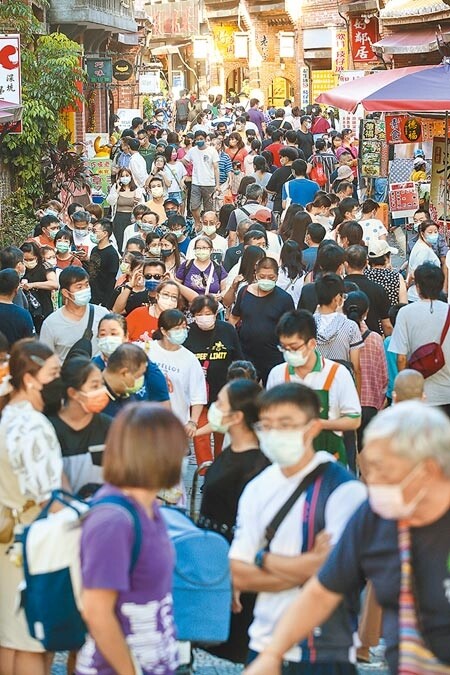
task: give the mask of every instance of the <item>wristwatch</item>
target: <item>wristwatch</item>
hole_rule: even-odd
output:
[[[258,568],[263,569],[264,567],[264,560],[267,553],[267,550],[263,549],[260,549],[256,554],[255,556],[254,563]]]
[[[127,284],[123,287],[126,289],[130,291],[131,293],[132,291],[132,287]]]

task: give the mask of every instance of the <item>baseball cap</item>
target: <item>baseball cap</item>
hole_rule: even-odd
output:
[[[414,158],[421,157],[425,159],[425,154],[423,150],[419,148],[414,151]]]
[[[169,196],[163,203],[164,208],[167,204],[172,203],[178,206],[180,205],[180,203],[178,199],[174,197],[170,198]]]
[[[343,165],[338,168],[337,173],[337,179],[342,180],[344,180],[351,177],[353,178],[353,173],[351,168],[347,166]]]
[[[417,156],[414,160],[413,164],[415,168],[422,165],[425,164],[425,160],[423,157],[419,156]]]
[[[233,104],[229,103],[225,103],[225,109],[233,109]]]
[[[266,208],[260,208],[262,209],[258,209],[255,213],[251,215],[251,219],[261,223],[264,224],[270,223],[272,218],[272,213],[270,209]]]
[[[368,258],[377,258],[385,255],[389,253],[395,254],[399,252],[397,249],[389,246],[386,240],[377,239],[369,242],[368,247]]]

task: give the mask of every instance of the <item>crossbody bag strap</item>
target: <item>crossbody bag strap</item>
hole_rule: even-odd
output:
[[[450,308],[449,308],[443,330],[441,335],[440,342],[441,347],[447,335],[448,331],[450,327]]]
[[[84,330],[83,338],[88,339],[86,340],[91,340],[93,336],[93,332],[92,327],[93,329],[94,311],[94,305],[90,304],[89,305],[89,315],[88,322],[85,332]]]
[[[329,391],[330,390],[338,369],[339,368],[339,364],[338,363],[334,363],[330,369],[330,370],[327,376],[322,389],[325,391]]]
[[[317,478],[323,474],[328,466],[329,462],[325,462],[316,467],[313,471],[304,478],[289,498],[278,511],[266,528],[265,533],[265,550],[268,551],[272,540],[281,524],[301,495]]]

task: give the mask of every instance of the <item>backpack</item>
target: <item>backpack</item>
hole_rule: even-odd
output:
[[[181,123],[186,122],[188,118],[189,108],[188,103],[186,99],[178,99],[176,102],[176,120]]]
[[[327,178],[322,161],[316,155],[313,159],[313,166],[310,173],[310,179],[316,182],[320,187],[324,187],[327,183]]]
[[[409,358],[408,367],[421,373],[425,379],[435,374],[445,366],[445,356],[442,349],[442,345],[447,335],[450,325],[450,308],[449,308],[444,326],[442,332],[439,343],[434,342],[428,343],[423,345],[413,352]]]
[[[228,558],[229,544],[223,536],[215,532],[201,529],[183,512],[177,508],[162,506],[160,510],[176,553],[176,561],[173,579],[173,595],[174,617],[178,640],[206,643],[218,643],[228,640],[230,621],[230,612],[232,597],[231,581]]]
[[[85,641],[87,629],[80,612],[81,582],[81,572],[80,549],[81,533],[80,520],[86,518],[92,509],[108,504],[125,510],[133,522],[135,534],[130,570],[132,572],[139,556],[142,534],[138,514],[128,501],[120,496],[113,495],[98,499],[90,504],[62,490],[58,490],[53,492],[50,500],[35,520],[19,536],[23,551],[24,584],[21,589],[21,605],[24,610],[30,635],[41,642],[47,651],[79,650]],[[55,501],[61,502],[66,507],[51,514],[48,510]]]

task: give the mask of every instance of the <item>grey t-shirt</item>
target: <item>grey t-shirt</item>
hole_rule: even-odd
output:
[[[409,357],[420,347],[426,344],[434,342],[439,343],[449,308],[449,304],[439,301],[419,300],[401,309],[398,314],[389,347],[389,351]],[[445,366],[435,374],[425,380],[424,390],[426,395],[427,403],[434,405],[450,404],[450,330],[443,343],[442,348],[445,358]]]
[[[87,327],[90,308],[86,307],[85,315],[81,320],[75,321],[67,317],[62,307],[53,313],[46,318],[42,325],[40,336],[40,340],[51,348],[59,357],[61,361],[64,361],[70,349],[83,335]],[[91,341],[92,347],[92,357],[99,353],[97,342],[97,332],[100,319],[110,311],[106,308],[101,306],[93,305],[94,309],[93,332],[93,337]]]

